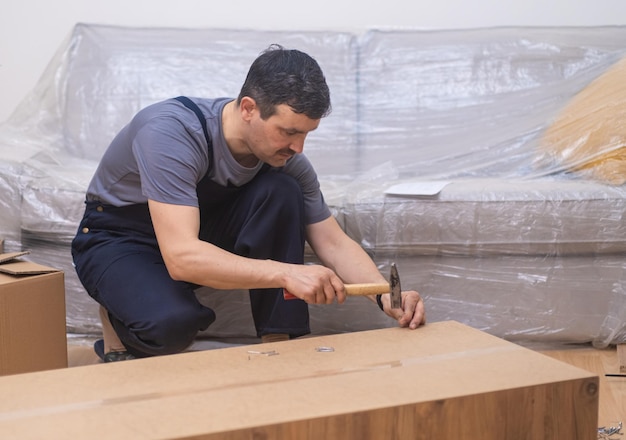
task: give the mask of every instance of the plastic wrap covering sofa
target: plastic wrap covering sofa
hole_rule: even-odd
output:
[[[140,29],[78,24],[58,52],[37,85],[0,130],[0,235],[6,237],[5,248],[29,248],[37,259],[66,271],[68,331],[79,334],[99,332],[97,307],[81,288],[72,268],[69,245],[82,213],[84,192],[102,152],[118,129],[141,107],[172,96],[236,96],[251,61],[272,42],[304,50],[316,58],[324,70],[332,93],[333,112],[308,139],[305,151],[316,166],[327,202],[344,229],[370,253],[385,275],[392,260],[398,263],[403,286],[417,289],[424,296],[429,321],[453,319],[507,339],[519,341],[593,342],[597,346],[626,341],[626,171],[622,159],[626,160],[626,98],[619,84],[626,78],[621,61],[626,55],[626,27],[562,28],[502,28],[449,31],[286,32],[203,29]],[[344,305],[310,307],[314,334],[353,331],[396,325],[367,300],[352,298]],[[224,293],[205,288],[198,290],[199,298],[215,309],[219,318],[202,336],[225,338],[254,337],[246,292]]]

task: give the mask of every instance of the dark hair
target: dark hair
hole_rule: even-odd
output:
[[[254,99],[260,111],[261,119],[267,119],[275,113],[275,106],[282,104],[288,104],[294,112],[304,114],[312,119],[319,119],[329,114],[331,110],[330,93],[323,73],[317,62],[307,54],[298,50],[288,50],[277,44],[273,44],[266,50],[252,63],[237,100],[238,105],[244,96]]]

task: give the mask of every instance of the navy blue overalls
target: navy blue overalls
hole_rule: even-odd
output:
[[[85,213],[72,244],[72,254],[78,276],[88,293],[108,310],[112,325],[129,352],[138,357],[176,353],[188,348],[199,331],[205,330],[215,319],[215,313],[197,300],[194,291],[198,286],[185,282],[173,280],[169,275],[159,250],[147,204],[116,207],[95,202],[86,202]],[[209,177],[210,168],[197,187],[201,224],[199,238],[241,256],[299,264],[303,263],[305,234],[304,223],[304,204],[301,188],[295,179],[275,169],[266,167],[248,184],[238,187],[224,187],[213,182]],[[284,333],[296,337],[309,333],[308,305],[300,300],[283,300],[282,289],[251,289],[250,294],[251,307],[257,334]],[[203,117],[203,126],[211,154],[211,144]],[[189,103],[177,98],[188,107]]]

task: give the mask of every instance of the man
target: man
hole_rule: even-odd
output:
[[[219,289],[249,289],[253,317],[257,333],[265,341],[298,337],[309,333],[308,304],[343,303],[346,297],[343,283],[386,282],[364,250],[341,230],[324,201],[315,172],[302,152],[305,138],[330,111],[329,91],[319,65],[308,54],[274,45],[255,59],[237,99],[202,99],[181,97],[154,104],[140,111],[116,137],[106,151],[87,190],[85,214],[71,247],[77,274],[89,294],[101,305],[104,339],[96,344],[96,350],[105,362],[180,352],[191,344],[198,331],[204,330],[216,319],[213,311],[199,303],[193,291],[201,285]],[[416,291],[405,291],[402,310],[391,310],[389,294],[378,297],[380,308],[404,326],[416,328],[425,321],[423,303]],[[323,265],[303,265],[305,239]],[[299,299],[285,301],[284,289]]]

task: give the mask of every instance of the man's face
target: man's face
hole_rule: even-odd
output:
[[[275,167],[283,167],[289,158],[303,151],[305,139],[308,133],[314,130],[318,127],[320,120],[311,119],[305,115],[296,113],[286,104],[277,105],[275,114],[265,120],[261,119],[258,109],[256,109],[250,120],[250,130],[248,144],[251,151],[258,159]]]

